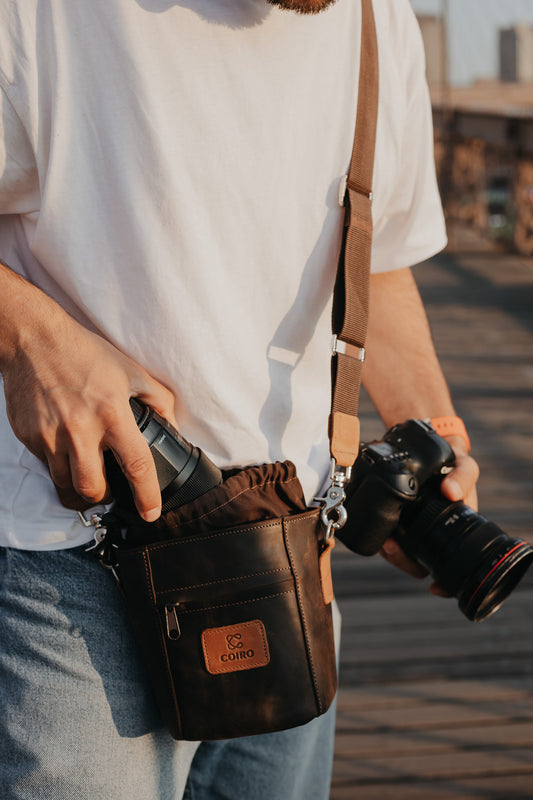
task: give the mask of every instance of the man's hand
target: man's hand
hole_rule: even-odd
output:
[[[476,485],[479,475],[479,468],[476,461],[469,454],[465,443],[461,436],[445,437],[455,453],[456,461],[454,469],[442,480],[441,489],[444,496],[453,502],[461,501],[477,511],[478,503]]]
[[[3,341],[9,344],[0,351],[0,366],[3,376],[8,416],[15,434],[33,454],[47,464],[61,501],[66,507],[80,510],[111,499],[104,472],[103,453],[106,448],[112,450],[130,484],[138,511],[146,521],[153,521],[160,516],[161,498],[154,462],[147,443],[138,429],[129,405],[129,397],[136,396],[174,424],[174,399],[170,391],[150,377],[148,373],[104,339],[81,326],[58,305],[37,289],[16,276],[8,277],[6,285],[11,291],[2,295],[11,316],[4,309],[1,330],[10,332]],[[1,277],[7,278],[3,267]]]
[[[443,480],[441,484],[441,490],[444,496],[452,502],[462,501],[477,511],[477,499],[476,484],[479,474],[479,469],[477,463],[468,453],[464,440],[460,436],[445,437],[454,450],[456,458],[455,468]],[[380,553],[385,559],[398,568],[417,578],[425,578],[428,573],[421,565],[407,557],[396,540],[389,538],[384,544]],[[444,597],[451,596],[441,588],[438,583],[433,583],[430,587],[430,593]]]

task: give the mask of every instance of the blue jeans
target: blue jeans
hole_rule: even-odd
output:
[[[175,742],[161,724],[115,580],[82,548],[41,553],[0,548],[0,797],[4,800],[178,800],[232,799],[237,800],[328,800],[334,738],[334,710],[302,727],[279,733],[211,743]]]

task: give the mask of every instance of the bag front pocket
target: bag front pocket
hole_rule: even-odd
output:
[[[186,601],[167,601],[159,610],[159,618],[168,661],[170,678],[184,738],[188,738],[188,731],[194,731],[194,739],[228,738],[240,734],[244,729],[249,734],[292,727],[318,714],[313,684],[309,671],[308,657],[293,579],[289,578],[252,590],[235,588],[232,599],[221,597],[210,605],[197,606]],[[196,711],[205,706],[205,696],[212,697],[212,704],[201,720]]]

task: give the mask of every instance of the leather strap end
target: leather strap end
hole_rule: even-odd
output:
[[[330,536],[326,545],[319,558],[319,567],[323,600],[325,605],[329,605],[334,600],[334,593],[331,566],[331,557],[332,551],[335,545],[335,540],[334,536]]]
[[[358,454],[360,438],[360,423],[357,417],[340,412],[333,412],[330,416],[330,449],[331,455],[339,466],[350,467],[354,464]]]

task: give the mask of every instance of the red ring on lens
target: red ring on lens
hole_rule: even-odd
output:
[[[521,542],[516,545],[503,556],[493,567],[487,574],[478,586],[474,592],[471,596],[465,608],[465,615],[468,610],[474,599],[483,586],[498,567],[514,552],[524,546],[525,542]]]

